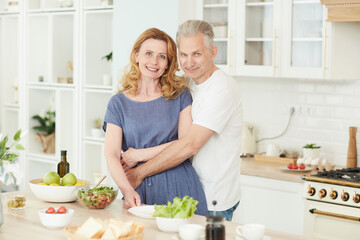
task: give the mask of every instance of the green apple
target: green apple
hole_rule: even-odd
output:
[[[49,185],[54,183],[59,184],[60,182],[60,175],[59,177],[58,173],[54,172],[50,172],[48,173],[44,176],[43,181],[44,183]]]
[[[68,173],[63,177],[62,181],[62,185],[67,186],[71,185],[72,186],[76,184],[77,183],[77,179],[75,175],[72,173]]]

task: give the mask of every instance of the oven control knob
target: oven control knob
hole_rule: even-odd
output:
[[[309,196],[313,196],[315,193],[315,188],[311,187],[309,183],[308,187],[308,191],[307,192]]]
[[[353,196],[353,199],[354,203],[359,203],[360,201],[360,195],[355,192]]]
[[[335,191],[331,188],[330,194],[330,198],[335,200],[336,199],[338,195],[337,191]]]
[[[343,189],[342,191],[341,195],[341,199],[344,201],[348,201],[349,197],[349,195],[346,191],[345,193]]]
[[[319,198],[321,199],[325,197],[327,192],[326,191],[325,189],[321,189],[319,192]]]

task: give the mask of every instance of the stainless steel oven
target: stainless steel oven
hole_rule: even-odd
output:
[[[343,169],[321,172],[315,175],[308,176],[304,176],[305,181],[304,188],[305,201],[304,226],[304,235],[310,237],[315,237],[320,239],[333,240],[360,240],[360,168],[353,168],[351,169]]]

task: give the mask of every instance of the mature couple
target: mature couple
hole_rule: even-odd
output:
[[[239,204],[240,150],[241,108],[236,82],[229,76],[214,65],[213,61],[217,53],[217,48],[213,42],[214,34],[211,26],[206,22],[198,20],[189,20],[179,26],[177,34],[177,43],[180,65],[189,80],[175,75],[178,69],[176,44],[168,34],[156,28],[148,29],[139,36],[131,51],[129,68],[122,78],[122,90],[109,101],[104,123],[105,136],[105,153],[110,173],[124,196],[126,208],[147,204],[164,204],[176,197],[190,196],[199,201],[196,214],[207,215],[215,210],[228,220],[232,219],[233,212]],[[212,201],[218,202],[214,208]],[[192,162],[188,159],[193,156]]]

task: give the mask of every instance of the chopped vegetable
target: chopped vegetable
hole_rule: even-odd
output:
[[[198,203],[198,201],[193,199],[192,197],[184,196],[181,200],[178,196],[173,199],[173,203],[169,202],[165,205],[158,205],[154,204],[155,210],[153,217],[177,218],[188,218],[192,216],[196,210],[196,206]]]
[[[116,192],[115,192],[113,187],[103,186],[86,191],[82,189],[78,191],[78,196],[81,201],[86,205],[91,208],[101,209],[104,208],[110,204],[116,197]]]

